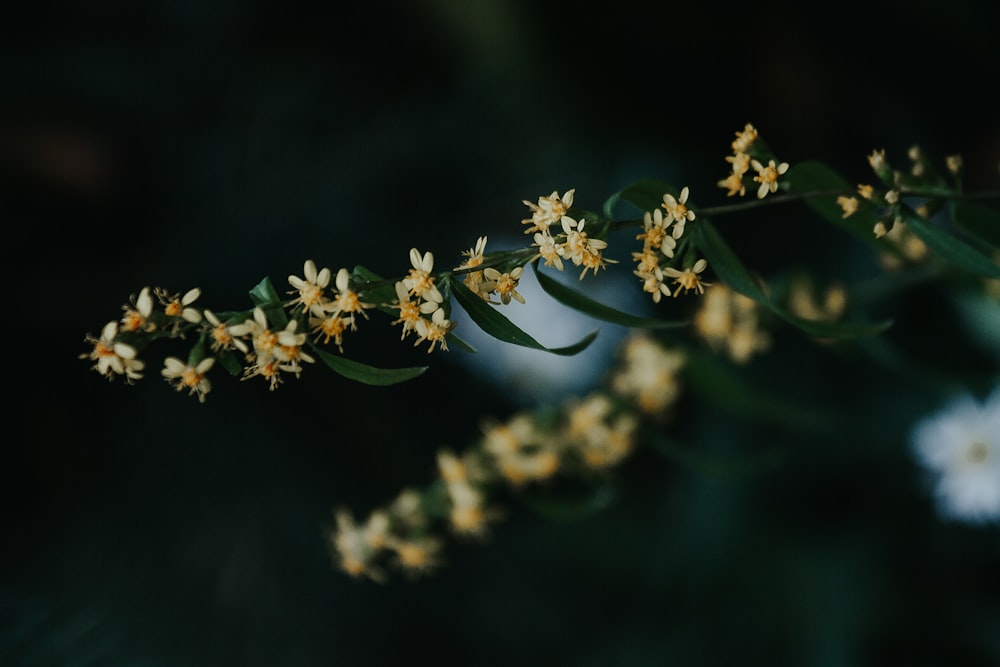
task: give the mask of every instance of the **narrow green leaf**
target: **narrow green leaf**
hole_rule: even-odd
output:
[[[718,355],[699,350],[687,350],[685,357],[684,380],[691,390],[703,399],[749,419],[814,431],[819,431],[830,427],[834,422],[833,416],[817,406],[800,403],[789,397],[777,395],[762,388],[748,378],[741,370],[734,367]]]
[[[661,328],[679,328],[689,325],[689,321],[655,319],[636,316],[622,312],[593,300],[577,291],[544,274],[533,264],[533,268],[540,287],[548,294],[561,303],[575,310],[600,320],[628,327],[656,329]]]
[[[825,339],[848,339],[874,336],[890,328],[893,324],[893,320],[885,320],[873,323],[836,321],[809,320],[798,317],[771,304],[771,309],[783,319],[797,327],[810,336]]]
[[[234,377],[242,374],[244,369],[239,357],[233,351],[228,351],[218,355],[217,359],[220,365]]]
[[[772,307],[771,301],[754,278],[711,223],[707,219],[699,218],[694,228],[694,243],[705,256],[710,269],[730,288],[768,307]]]
[[[400,383],[417,377],[425,372],[429,367],[408,367],[392,369],[384,369],[375,367],[332,354],[315,348],[315,351],[323,362],[334,371],[347,378],[364,384],[382,386]]]
[[[518,498],[526,507],[550,520],[563,521],[579,520],[604,510],[611,506],[617,498],[617,492],[610,483],[590,484],[581,483],[572,488],[565,488],[554,491],[550,490],[545,492],[519,494]]]
[[[928,246],[928,248],[942,259],[960,269],[983,277],[1000,278],[1000,266],[993,260],[965,242],[937,225],[925,220],[908,206],[903,206],[900,211],[909,229]]]
[[[805,203],[826,220],[860,238],[870,245],[874,245],[876,241],[872,231],[877,218],[872,211],[861,208],[851,216],[844,218],[844,211],[836,200],[839,195],[854,192],[855,188],[836,172],[826,165],[815,161],[805,161],[790,167],[784,178],[788,186],[788,192],[795,194],[803,194],[816,192],[827,193],[805,198]]]
[[[959,200],[954,207],[954,219],[957,226],[963,230],[995,248],[1000,248],[1000,209],[992,208],[979,204]]]
[[[459,337],[452,332],[446,333],[446,341],[449,346],[453,345],[471,353],[476,353],[477,351],[471,344]]]
[[[677,192],[676,188],[659,179],[649,178],[633,183],[610,197],[605,203],[605,217],[613,220],[613,208],[619,200],[623,200],[633,205],[643,212],[651,211],[659,207],[663,202],[664,194]]]
[[[620,192],[616,192],[606,199],[603,205],[602,210],[605,218],[610,220],[614,219],[614,209],[620,198]]]
[[[652,449],[669,460],[688,466],[702,474],[724,479],[743,478],[770,472],[784,463],[787,457],[785,453],[777,448],[758,453],[736,455],[708,454],[694,450],[661,433],[654,433],[642,441],[649,445]]]
[[[597,331],[592,332],[575,344],[559,348],[547,348],[519,328],[482,298],[474,293],[460,281],[451,282],[452,292],[456,300],[483,331],[501,341],[565,356],[575,355],[588,347],[597,336]]]
[[[852,338],[877,334],[891,326],[891,320],[875,323],[829,322],[802,319],[787,311],[776,303],[768,296],[714,227],[707,219],[699,218],[694,234],[695,244],[705,256],[711,269],[727,286],[765,306],[780,317],[810,335],[821,338]]]
[[[250,292],[250,296],[254,304],[262,309],[267,317],[268,324],[276,328],[281,329],[285,327],[287,323],[287,316],[281,304],[281,299],[269,278],[265,276]]]

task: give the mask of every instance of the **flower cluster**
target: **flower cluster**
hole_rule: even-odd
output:
[[[723,351],[733,362],[740,364],[748,362],[755,354],[766,351],[770,347],[771,341],[769,334],[761,325],[759,304],[753,300],[736,292],[722,284],[715,284],[706,290],[704,299],[695,314],[693,321],[694,331],[714,349]]]
[[[556,413],[520,411],[505,420],[486,420],[477,443],[460,455],[447,448],[437,451],[437,479],[424,490],[406,489],[386,507],[375,509],[359,526],[346,509],[335,510],[335,523],[328,536],[332,555],[341,569],[353,577],[384,581],[386,560],[411,575],[423,574],[439,564],[445,531],[457,538],[484,538],[491,524],[503,518],[503,511],[496,503],[502,489],[517,491],[542,490],[561,475],[568,477],[606,472],[623,462],[633,452],[643,417],[662,416],[680,395],[680,374],[684,363],[683,353],[665,348],[645,333],[627,337],[622,352],[629,361],[606,390],[597,390],[581,398],[567,400]]]
[[[843,218],[849,218],[860,211],[873,212],[876,218],[872,231],[876,238],[885,239],[892,246],[882,254],[882,265],[887,269],[897,269],[907,262],[921,262],[928,254],[927,246],[904,225],[907,214],[929,219],[935,211],[919,193],[926,191],[932,192],[946,186],[945,178],[936,169],[919,145],[912,145],[907,153],[910,163],[909,171],[894,169],[887,159],[884,149],[873,151],[867,158],[869,166],[885,188],[881,190],[870,184],[858,184],[856,194],[837,196],[836,201],[843,212]],[[946,171],[955,182],[956,188],[960,188],[963,163],[961,155],[945,156]],[[918,201],[905,201],[904,196],[915,193]]]
[[[632,272],[642,280],[644,291],[650,294],[655,303],[659,303],[663,295],[677,296],[682,292],[694,291],[701,295],[708,283],[703,281],[700,275],[707,266],[707,261],[702,258],[683,268],[662,263],[672,263],[686,244],[683,238],[687,222],[695,220],[697,214],[687,206],[689,189],[686,185],[676,197],[669,193],[663,195],[662,211],[658,208],[643,215],[643,230],[635,239],[644,241],[642,251],[631,253],[638,267]],[[668,278],[673,279],[671,283],[666,282]]]
[[[701,297],[690,320],[652,321],[621,312],[539,274],[539,284],[561,303],[623,326],[684,327],[711,350],[740,365],[772,347],[771,324],[791,323],[821,342],[882,330],[882,323],[845,322],[848,306],[857,311],[864,300],[837,281],[817,290],[811,276],[769,283],[744,266],[710,221],[711,216],[753,207],[782,188],[786,193],[767,202],[809,201],[831,223],[857,231],[878,249],[884,270],[905,269],[937,253],[943,261],[984,279],[984,291],[999,289],[998,251],[982,238],[968,241],[931,223],[949,202],[962,198],[960,156],[948,156],[943,177],[919,147],[909,149],[910,170],[893,170],[882,149],[867,157],[880,185],[847,186],[834,174],[804,164],[792,169],[773,155],[749,122],[731,143],[730,174],[718,183],[729,197],[747,195],[746,175],[753,173],[752,201],[694,210],[688,185],[678,190],[649,178],[609,197],[600,215],[577,207],[575,188],[524,201],[531,215],[521,221],[533,241],[526,247],[487,252],[487,236],[480,236],[453,270],[436,269],[434,253],[411,248],[407,270],[386,279],[359,266],[332,271],[306,259],[301,276],[289,275],[284,299],[266,278],[251,291],[252,307],[221,312],[199,306],[200,288],[181,293],[145,286],[122,307],[122,316],[105,324],[99,336],[85,336],[90,349],[82,355],[101,376],[131,383],[143,378],[146,364],[139,357],[153,341],[194,339],[187,356],[166,356],[160,374],[169,386],[204,401],[214,385],[208,375],[220,367],[244,380],[261,376],[272,390],[318,361],[350,378],[382,385],[412,378],[424,368],[380,369],[339,358],[321,348],[333,345],[343,355],[346,339],[374,311],[389,315],[404,341],[411,336],[430,353],[461,342],[454,334],[453,303],[466,309],[477,324],[501,340],[536,348],[538,343],[492,309],[526,301],[518,287],[527,267],[580,268],[580,280],[616,262],[606,256],[611,232],[642,226],[635,237],[643,246],[632,254],[635,275],[655,303],[692,292]],[[415,576],[441,565],[446,532],[457,538],[483,538],[502,516],[502,494],[543,495],[564,480],[600,479],[630,456],[638,444],[667,421],[682,390],[682,373],[696,373],[705,356],[662,344],[665,339],[641,332],[627,337],[605,387],[548,410],[519,412],[504,420],[484,420],[477,442],[462,454],[443,448],[436,454],[436,479],[423,490],[408,489],[358,523],[347,509],[336,509],[328,540],[333,557],[348,575],[384,581],[387,563]],[[981,406],[968,397],[919,424],[913,434],[915,454],[932,475],[943,515],[973,522],[1000,520],[1000,422],[1000,389]],[[640,219],[612,220],[614,205],[621,198],[643,212]],[[593,336],[576,345],[548,350],[566,355],[585,348]],[[710,258],[717,282],[703,279]]]
[[[573,204],[575,189],[567,190],[561,197],[556,190],[548,196],[539,197],[537,205],[525,200],[523,203],[532,211],[532,217],[521,221],[529,226],[525,233],[535,232],[533,246],[538,248],[538,257],[544,260],[545,266],[552,266],[561,272],[564,268],[564,259],[576,266],[583,266],[580,276],[581,281],[590,270],[595,274],[613,260],[605,258],[602,253],[608,246],[607,242],[585,230],[587,220],[582,217],[578,219],[568,215]],[[558,222],[562,231],[552,232],[552,227]]]
[[[759,184],[756,195],[758,199],[763,199],[766,195],[777,191],[779,177],[785,174],[789,168],[789,164],[785,162],[777,163],[775,159],[768,159],[766,165],[762,161],[765,150],[759,150],[759,133],[752,124],[747,123],[742,131],[736,132],[736,137],[731,144],[732,153],[724,159],[732,165],[728,177],[719,181],[717,185],[727,190],[727,196],[745,196],[746,188],[743,179],[751,168],[757,173],[752,180]]]

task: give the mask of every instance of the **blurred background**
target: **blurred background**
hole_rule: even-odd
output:
[[[0,663],[6,665],[283,666],[404,664],[419,659],[474,665],[1000,665],[1000,537],[995,529],[940,523],[907,451],[908,427],[958,388],[983,393],[1000,369],[995,332],[965,325],[944,286],[927,286],[881,312],[898,323],[887,339],[903,353],[897,368],[873,366],[864,355],[829,351],[790,331],[779,338],[781,353],[747,369],[751,377],[837,416],[837,428],[806,432],[759,422],[691,399],[670,432],[693,448],[742,463],[777,454],[780,465],[711,472],[641,450],[614,474],[615,503],[578,521],[556,522],[516,503],[483,543],[449,543],[445,567],[431,578],[379,585],[351,580],[332,565],[324,537],[334,506],[364,516],[404,488],[431,482],[438,447],[461,449],[475,441],[483,418],[563,400],[597,385],[622,330],[537,308],[523,327],[546,345],[564,345],[599,327],[599,343],[581,357],[517,356],[490,339],[475,339],[478,355],[416,351],[377,315],[346,341],[347,356],[378,365],[433,364],[419,380],[392,387],[363,387],[317,367],[276,390],[218,375],[206,405],[168,388],[154,358],[139,386],[105,382],[77,355],[143,286],[202,290],[201,305],[222,311],[250,306],[246,291],[267,275],[281,291],[307,258],[332,268],[362,264],[384,276],[406,272],[410,247],[433,251],[439,266],[455,265],[484,233],[492,250],[522,244],[523,200],[575,187],[577,204],[598,211],[606,196],[643,177],[691,186],[693,201],[719,204],[733,134],[751,121],[782,160],[823,159],[855,183],[872,181],[865,156],[880,148],[901,163],[913,142],[935,155],[963,154],[970,189],[998,188],[1000,130],[995,98],[1000,72],[996,8],[975,2],[910,2],[906,6],[672,3],[456,0],[350,2],[322,10],[306,2],[225,1],[95,2],[18,4],[1,26],[0,189],[8,330],[14,335],[5,412]],[[726,225],[727,238],[762,271],[805,260],[850,274],[849,240],[820,228],[801,210],[768,213]],[[625,264],[602,275],[602,297],[633,313],[645,306]]]

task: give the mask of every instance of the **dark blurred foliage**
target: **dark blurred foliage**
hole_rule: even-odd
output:
[[[450,264],[481,235],[517,231],[526,199],[575,186],[579,204],[597,209],[608,194],[646,175],[692,186],[693,197],[716,201],[732,134],[752,121],[783,160],[823,159],[855,182],[871,181],[865,155],[881,148],[901,162],[913,142],[937,156],[963,154],[971,187],[996,187],[1000,132],[995,97],[1000,74],[996,9],[983,3],[829,4],[581,3],[501,0],[337,3],[170,0],[166,2],[17,3],[4,17],[0,42],[0,194],[11,371],[7,376],[0,664],[9,665],[285,666],[410,664],[418,659],[457,665],[994,665],[1000,663],[1000,552],[996,531],[940,524],[906,455],[906,431],[914,418],[939,406],[940,388],[787,334],[780,359],[754,367],[760,381],[852,419],[807,435],[742,419],[688,398],[676,436],[749,469],[723,475],[683,466],[643,449],[616,473],[618,501],[581,521],[557,524],[515,504],[484,544],[451,543],[445,568],[430,579],[379,586],[348,579],[329,561],[323,532],[336,505],[361,514],[434,476],[434,450],[470,444],[484,415],[506,416],[517,399],[441,354],[418,381],[388,388],[365,387],[318,369],[270,394],[262,383],[217,378],[207,405],[173,392],[159,378],[155,361],[137,388],[104,381],[79,360],[85,332],[96,334],[143,285],[203,290],[202,304],[217,309],[248,307],[247,290],[268,274],[280,290],[308,257],[333,268],[361,263],[382,274],[402,271],[415,244]],[[940,296],[933,289],[895,306],[902,348],[940,362],[937,371],[981,389],[997,360],[962,337]],[[801,214],[771,210],[728,228],[733,244],[762,270],[797,260],[844,271],[839,235],[807,251]],[[389,366],[427,361],[379,320],[348,341],[349,356]]]

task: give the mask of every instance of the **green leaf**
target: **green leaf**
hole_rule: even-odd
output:
[[[814,161],[806,161],[797,164],[790,168],[784,177],[790,193],[801,194],[820,192],[825,194],[805,198],[805,203],[826,220],[873,245],[877,242],[872,231],[878,217],[870,210],[865,210],[863,201],[858,211],[847,218],[843,217],[844,211],[836,201],[839,195],[849,195],[856,189],[836,172],[824,164]]]
[[[528,492],[519,494],[518,498],[525,506],[550,520],[565,521],[582,519],[604,510],[611,506],[618,496],[615,489],[610,483],[588,484],[582,482],[571,487],[563,488],[536,493]]]
[[[234,377],[242,374],[244,369],[241,361],[237,354],[231,351],[227,351],[218,355],[217,359],[224,369],[228,371]]]
[[[712,271],[730,288],[768,307],[772,307],[771,301],[757,281],[750,273],[714,227],[707,219],[699,218],[694,228],[694,243],[704,255]]]
[[[983,277],[1000,278],[1000,265],[965,242],[937,225],[925,220],[908,206],[901,206],[901,213],[909,229],[928,246],[928,248],[942,259],[960,269]]]
[[[487,302],[464,285],[464,283],[456,280],[451,282],[452,292],[456,300],[463,308],[474,322],[486,333],[504,342],[565,356],[575,355],[588,347],[597,336],[597,331],[592,332],[575,344],[558,348],[547,348],[519,328]]]
[[[314,348],[319,357],[326,365],[339,374],[349,379],[369,385],[385,386],[400,383],[414,378],[424,373],[429,367],[408,367],[392,369],[384,369],[378,368],[339,356]]]
[[[776,303],[768,296],[714,227],[707,219],[699,218],[694,233],[695,244],[705,256],[712,271],[730,288],[760,303],[786,321],[812,336],[822,338],[853,338],[878,334],[892,325],[891,320],[875,323],[829,322],[803,319],[787,311]]]
[[[656,452],[668,459],[687,466],[703,474],[722,479],[744,478],[770,472],[784,463],[787,457],[785,453],[776,448],[764,452],[738,455],[708,454],[694,450],[661,433],[655,433],[642,440]]]
[[[398,311],[388,306],[397,298],[395,290],[395,284],[384,279],[380,276],[362,266],[358,265],[352,270],[352,282],[356,291],[363,296],[363,300],[374,303],[377,309],[382,312],[395,315]]]
[[[533,268],[540,287],[548,294],[561,303],[575,310],[600,320],[628,327],[657,329],[655,328],[677,328],[687,326],[690,321],[668,320],[641,317],[622,312],[593,300],[577,291],[544,274],[533,264]]]
[[[835,421],[832,415],[815,406],[799,403],[790,398],[777,395],[761,388],[738,369],[718,355],[699,350],[687,350],[685,357],[684,378],[690,389],[704,400],[715,404],[749,419],[814,431],[820,431],[830,427]]]
[[[678,192],[674,188],[662,180],[650,178],[638,181],[630,185],[608,198],[604,205],[605,218],[614,219],[613,210],[618,201],[623,200],[633,205],[643,212],[651,211],[659,207],[663,202],[663,194]]]
[[[283,329],[286,325],[288,320],[281,303],[281,299],[269,278],[265,276],[250,292],[250,296],[254,304],[263,310],[267,318],[268,323],[273,327],[279,329]]]
[[[462,349],[470,353],[476,353],[477,351],[471,344],[459,337],[452,332],[448,332],[446,335],[446,341],[449,346],[453,345]]]
[[[995,248],[1000,248],[1000,210],[965,201],[958,201],[954,207],[954,219],[957,226],[963,230]]]

